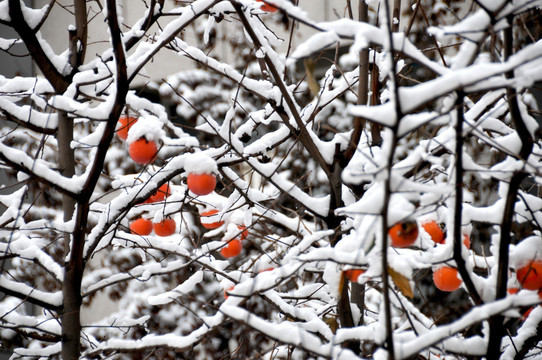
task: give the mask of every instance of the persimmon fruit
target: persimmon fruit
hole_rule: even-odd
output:
[[[200,220],[203,227],[207,229],[214,229],[218,228],[224,224],[224,221],[209,222],[208,218],[207,220],[206,218],[218,213],[219,211],[215,209],[211,209],[213,210],[206,211],[201,213]]]
[[[153,225],[151,221],[143,218],[138,218],[130,223],[130,229],[131,233],[138,235],[148,235],[152,232],[153,228]]]
[[[226,258],[231,258],[237,256],[241,253],[242,249],[242,245],[240,240],[236,239],[232,239],[234,240],[229,241],[229,243],[220,250],[221,255]]]
[[[120,139],[126,140],[128,136],[128,132],[131,127],[138,121],[137,118],[132,117],[128,116],[121,116],[118,121],[119,125],[120,125],[118,130],[116,132]]]
[[[133,161],[141,165],[146,165],[154,161],[156,157],[158,150],[156,143],[153,141],[149,141],[143,137],[131,143],[129,147],[129,153]]]
[[[238,226],[239,231],[241,231],[240,236],[241,240],[244,240],[248,237],[249,233],[247,229],[246,230],[246,226],[242,225],[238,225],[237,228]]]
[[[175,233],[176,227],[176,222],[172,219],[167,218],[158,223],[153,223],[153,227],[155,234],[162,237],[169,236]]]
[[[542,260],[530,260],[526,265],[519,268],[516,273],[518,281],[519,281],[523,288],[530,290],[538,290],[542,288]]]
[[[190,191],[197,195],[206,195],[210,193],[215,190],[216,184],[216,178],[214,174],[208,173],[201,173],[203,174],[195,173],[189,173],[187,177],[187,185]]]
[[[171,195],[169,184],[165,183],[167,184],[163,184],[153,195],[152,194],[148,200],[151,203],[159,202],[164,200]]]
[[[451,292],[456,290],[461,286],[462,280],[458,276],[458,270],[455,268],[447,266],[444,266],[439,268],[433,272],[433,280],[437,288],[442,291]]]
[[[278,11],[278,8],[275,7],[264,2],[264,3],[261,7],[261,11],[262,10],[266,12],[274,12]],[[259,2],[263,2],[262,0],[256,0]]]
[[[513,294],[517,294],[519,290],[518,288],[512,287],[513,288],[508,288],[507,290],[508,294],[513,295]]]
[[[344,271],[344,275],[352,282],[357,282],[360,275],[362,275],[365,271],[361,269],[350,269]]]
[[[430,235],[431,239],[436,243],[443,243],[445,240],[445,234],[442,229],[437,222],[431,220],[423,223],[422,226],[426,232]]]
[[[415,242],[417,238],[419,233],[417,223],[414,221],[408,221],[406,222],[400,222],[396,224],[389,229],[388,233],[391,239],[391,244],[393,247],[400,248],[411,246]]]
[[[463,234],[463,243],[467,249],[470,249],[471,245],[471,243],[470,236],[467,234]]]
[[[535,307],[533,307],[535,306],[531,307],[524,312],[521,317],[521,321],[525,321]]]

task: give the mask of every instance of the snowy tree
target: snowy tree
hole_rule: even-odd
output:
[[[287,0],[147,0],[137,22],[126,24],[117,0],[53,2],[39,9],[18,0],[0,0],[0,23],[15,30],[17,38],[0,40],[0,48],[9,54],[16,44],[24,44],[39,74],[33,77],[0,77],[0,164],[17,181],[0,200],[6,210],[0,215],[0,339],[13,358],[240,359],[406,359],[521,358],[540,357],[542,312],[542,201],[540,197],[542,152],[535,89],[542,77],[541,2],[536,0],[414,1],[401,7],[401,2],[335,0],[330,22],[315,22],[306,11],[307,3]],[[156,84],[162,102],[151,101],[134,90],[134,81],[160,52],[192,61],[193,66]],[[66,51],[57,54],[40,31],[55,7],[63,7],[75,23],[67,29]],[[95,57],[88,54],[90,18],[100,18],[109,29],[109,46]],[[81,312],[96,303],[112,306],[107,317],[82,321]],[[311,29],[311,35],[299,41],[300,28]],[[225,55],[213,50],[220,45],[228,46]]]

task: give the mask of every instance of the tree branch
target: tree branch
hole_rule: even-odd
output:
[[[496,289],[496,299],[500,299],[505,297],[508,283],[509,259],[509,249],[511,242],[511,236],[514,210],[518,193],[522,182],[528,175],[523,171],[520,171],[513,174],[509,184],[501,226],[497,267],[498,266]],[[517,99],[517,94],[515,89],[507,88],[507,95],[511,118],[522,144],[519,154],[520,158],[526,161],[533,149],[533,139],[522,118]],[[490,325],[490,329],[487,358],[496,358],[500,356],[501,352],[500,344],[504,335],[504,330],[503,325],[504,317],[499,315],[491,318]],[[504,31],[504,60],[508,60],[513,53],[513,27],[514,15],[508,17],[509,26]],[[506,78],[510,79],[514,78],[514,71],[512,70],[505,73]]]
[[[272,76],[282,95],[285,102],[297,125],[298,129],[293,129],[289,121],[289,117],[281,108],[275,104],[274,107],[281,116],[285,125],[289,127],[292,130],[299,133],[301,142],[309,153],[317,162],[329,178],[331,172],[329,166],[325,161],[309,134],[305,124],[301,118],[292,98],[272,60],[266,52],[264,52],[264,60]],[[263,48],[262,43],[252,28],[242,8],[241,4],[234,0],[230,0],[230,1],[236,10],[245,29],[253,42],[258,49]]]
[[[72,74],[76,72],[78,67],[84,63],[85,56],[87,45],[87,34],[88,26],[87,7],[86,0],[74,0],[74,11],[76,26],[75,48],[75,52],[76,58],[75,65],[72,69]]]
[[[29,287],[23,284],[17,283],[12,286],[8,286],[11,282],[4,277],[0,277],[0,291],[7,295],[9,295],[25,301],[31,304],[42,307],[49,310],[57,312],[57,311],[61,310],[62,306],[45,300],[46,298],[50,298],[50,294]],[[32,292],[33,293],[39,294],[39,297],[32,296]],[[28,291],[22,291],[23,286]]]
[[[148,11],[147,16],[141,28],[142,32],[133,32],[134,36],[130,37],[125,43],[125,49],[129,50],[141,39],[145,36],[146,33],[149,29],[162,15],[162,9],[164,5],[164,0],[151,0]],[[161,11],[155,12],[154,10],[157,4],[159,6]]]
[[[57,173],[47,168],[45,171],[36,171],[36,160],[29,158],[23,151],[11,148],[5,149],[7,148],[4,144],[0,143],[0,159],[8,165],[14,170],[22,172],[28,175],[34,179],[62,193],[74,198],[78,196],[78,193],[71,190],[61,185],[62,181],[67,180]],[[45,169],[41,164],[39,169]]]
[[[170,35],[160,41],[160,42],[153,45],[153,49],[140,58],[139,63],[133,70],[128,79],[128,83],[131,83],[135,77],[141,70],[154,56],[161,49],[169,43],[174,40],[178,33],[183,29],[190,24],[196,19],[207,11],[221,0],[215,0],[210,3],[199,11],[195,12],[193,5],[190,5],[190,10],[186,10],[193,12],[194,16],[181,23],[178,28],[175,29],[175,31],[170,31]]]
[[[458,92],[456,102],[456,120],[455,131],[456,135],[455,142],[455,194],[453,231],[454,235],[453,250],[453,257],[457,265],[459,273],[465,285],[470,296],[477,305],[484,304],[471,278],[464,259],[462,255],[463,242],[462,231],[462,217],[463,195],[463,125],[464,119],[463,106],[464,94]]]
[[[360,51],[358,87],[358,92],[357,105],[367,105],[368,97],[369,66],[368,49],[366,48]],[[354,129],[351,136],[348,147],[344,153],[344,161],[341,165],[343,168],[347,166],[349,162],[352,158],[356,151],[365,125],[365,120],[358,116],[354,116]],[[359,6],[360,22],[368,22],[368,7],[365,1],[360,1]]]
[[[8,0],[9,8],[9,15],[11,19],[10,25],[15,29],[25,44],[32,56],[37,66],[54,88],[57,93],[63,93],[67,88],[70,82],[55,66],[51,60],[45,53],[40,43],[35,34],[26,21],[22,12],[20,0]]]
[[[41,134],[50,135],[56,135],[58,129],[54,128],[42,127],[34,124],[30,121],[21,119],[15,114],[10,113],[5,110],[7,109],[2,109],[1,114],[5,116],[6,120],[14,123],[23,127]]]
[[[387,22],[387,32],[389,44],[389,48],[384,50],[388,52],[387,56],[389,60],[388,81],[392,95],[391,100],[394,106],[396,120],[391,128],[392,136],[391,136],[387,158],[386,178],[384,180],[384,193],[382,201],[383,207],[381,217],[381,234],[382,238],[381,249],[381,259],[383,287],[383,299],[384,323],[386,334],[385,343],[382,345],[387,352],[389,360],[395,360],[395,348],[393,340],[393,328],[391,311],[390,286],[388,267],[388,252],[389,248],[388,231],[389,226],[388,222],[389,204],[391,196],[391,182],[393,167],[393,161],[398,140],[397,135],[399,127],[399,123],[403,115],[400,102],[398,84],[396,80],[396,63],[393,57],[394,50],[393,43],[393,32],[388,20]],[[386,19],[388,19],[390,14],[389,2],[385,0],[386,14]]]
[[[97,153],[81,193],[77,200],[77,207],[70,254],[66,267],[63,285],[64,305],[64,311],[62,319],[62,360],[78,359],[80,355],[80,334],[81,330],[80,311],[82,302],[81,291],[82,278],[85,265],[83,257],[90,198],[94,191],[104,165],[105,158],[114,135],[116,123],[124,107],[128,90],[127,68],[124,48],[121,37],[121,31],[119,25],[115,0],[107,0],[107,18],[116,65],[116,90],[114,104],[108,118],[106,127],[99,143]]]

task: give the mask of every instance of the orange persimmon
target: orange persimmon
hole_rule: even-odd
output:
[[[137,118],[126,116],[121,116],[118,121],[119,127],[117,131],[116,132],[120,139],[126,140],[128,136],[128,132],[131,127],[138,121]]]
[[[200,220],[203,227],[207,229],[214,229],[218,228],[224,224],[224,221],[209,222],[207,218],[213,215],[218,213],[219,211],[215,209],[211,209],[213,210],[206,211],[201,213]]]
[[[525,265],[519,268],[516,273],[518,281],[519,281],[523,288],[530,290],[538,290],[542,288],[542,260],[531,260]]]
[[[263,2],[265,3],[261,6],[261,10],[268,12],[275,12],[279,9],[273,6],[268,4],[261,0],[256,0],[259,2]]]
[[[352,282],[357,282],[360,275],[362,275],[365,271],[361,269],[350,269],[344,271],[344,275]]]
[[[190,191],[197,195],[206,195],[210,193],[215,190],[216,184],[216,178],[214,174],[208,173],[204,173],[200,174],[196,173],[189,173],[187,177],[187,185]]]
[[[242,249],[242,245],[240,240],[236,239],[232,239],[234,240],[229,241],[229,243],[220,250],[221,255],[226,258],[229,258],[237,256],[241,253]]]
[[[153,226],[152,222],[149,220],[142,218],[138,218],[130,223],[130,227],[131,233],[138,235],[148,235],[152,232]]]
[[[471,245],[471,243],[470,238],[468,234],[463,234],[463,244],[467,247],[465,248],[470,249]]]
[[[163,184],[153,195],[152,194],[148,200],[151,203],[159,202],[164,200],[171,195],[170,186],[166,183],[167,184]]]
[[[246,226],[242,225],[237,225],[238,228],[241,232],[239,236],[240,236],[241,240],[245,240],[248,237],[249,233],[247,229],[246,230]]]
[[[155,234],[162,237],[169,236],[175,233],[176,227],[176,222],[172,219],[167,218],[158,223],[153,223],[153,227]]]
[[[401,248],[411,246],[416,240],[418,236],[418,227],[416,221],[409,221],[405,222],[400,222],[396,224],[389,229],[388,233],[391,239],[391,245],[394,247]]]
[[[141,165],[146,165],[154,161],[156,157],[158,150],[156,143],[153,141],[149,141],[143,137],[131,143],[129,147],[129,153],[134,162]]]
[[[432,240],[436,243],[443,243],[445,239],[445,234],[442,229],[437,222],[431,220],[423,223],[422,226],[426,232],[430,235]]]
[[[457,290],[461,286],[462,280],[458,276],[458,269],[447,266],[443,266],[433,272],[433,280],[436,287],[440,290],[449,292]]]

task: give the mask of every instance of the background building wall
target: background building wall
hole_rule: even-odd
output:
[[[72,2],[68,0],[58,0],[52,11],[50,18],[46,21],[41,30],[43,38],[47,40],[53,50],[58,54],[68,48],[68,41],[66,29],[75,22],[70,12]],[[185,69],[192,66],[192,62],[180,56],[172,56],[170,52],[162,51],[155,57],[150,65],[145,68],[146,76],[139,76],[132,85],[138,87],[149,81],[159,81],[168,75]],[[108,33],[101,10],[97,2],[89,1],[88,8],[90,21],[88,34],[89,42],[86,57],[87,61],[91,60],[108,47]],[[299,0],[299,6],[308,13],[309,17],[316,21],[328,21],[336,19],[347,12],[345,0]],[[124,18],[125,30],[134,24],[145,10],[144,2],[132,0],[123,0],[120,12]],[[288,32],[278,24],[270,24],[280,37],[284,39],[283,49],[278,50],[286,52],[288,44]],[[300,25],[294,40],[295,45],[314,31],[304,25]],[[213,51],[219,52],[222,58],[232,53],[228,50],[227,44],[220,44]],[[35,0],[35,7],[45,6],[51,1],[45,0]],[[171,9],[175,3],[171,0],[166,0],[164,12]],[[357,1],[351,1],[354,8],[354,14],[357,14]],[[281,17],[280,13],[263,15],[269,17]],[[190,38],[190,34],[186,34],[188,41],[195,41],[194,37]],[[159,20],[162,26],[167,23],[163,20]],[[158,29],[154,27],[149,33],[151,34]],[[220,23],[221,28],[228,25]]]
[[[17,76],[32,76],[33,72],[32,63],[29,56],[24,56],[26,53],[26,48],[21,44],[17,44],[9,52],[18,56],[13,56],[3,51],[0,51],[0,76],[11,78]],[[4,169],[0,169],[0,195],[9,194],[14,191],[6,188],[16,183],[14,179],[8,177]],[[16,33],[10,28],[0,23],[0,38],[9,39],[16,37]],[[4,351],[0,341],[0,360],[5,360],[9,359],[11,353]],[[0,204],[0,214],[4,212],[6,208]],[[0,125],[5,126],[6,122],[0,118]],[[0,292],[0,298],[4,294]],[[29,1],[25,1],[28,5]],[[5,264],[5,266],[9,266],[9,264]]]

